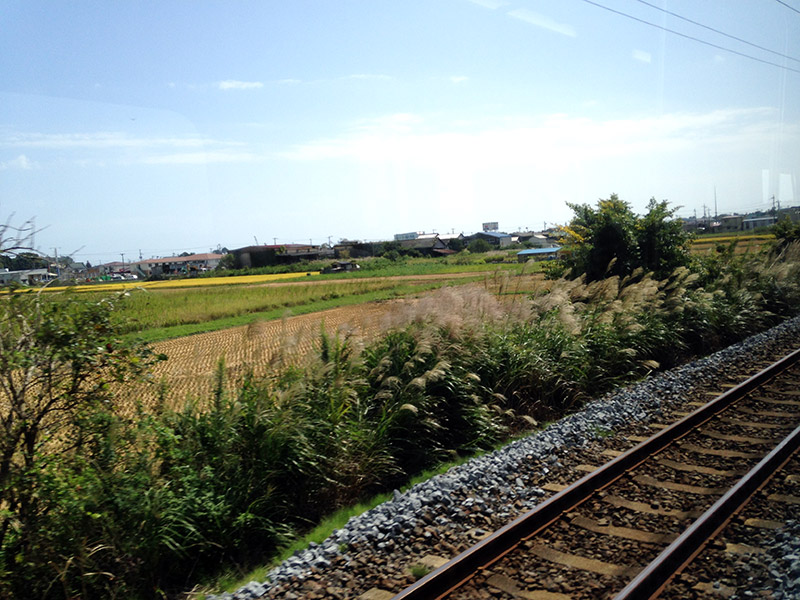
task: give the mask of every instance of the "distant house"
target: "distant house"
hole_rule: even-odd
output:
[[[769,227],[775,224],[777,221],[776,217],[772,216],[763,217],[744,219],[742,222],[742,229],[746,231],[764,227]]]
[[[11,271],[7,269],[0,269],[0,285],[7,285],[14,282],[24,285],[38,285],[56,279],[57,275],[48,271],[47,268],[39,269],[17,270]]]
[[[414,239],[404,240],[398,242],[403,249],[408,250],[414,250],[423,255],[430,256],[438,256],[450,254],[454,253],[446,245],[435,233]]]
[[[136,271],[145,277],[152,276],[189,275],[215,269],[224,255],[215,253],[204,253],[184,256],[153,258],[126,264],[122,271]]]
[[[336,259],[359,258],[374,256],[375,243],[369,242],[364,242],[356,240],[351,240],[343,239],[332,248]]]
[[[511,235],[507,233],[494,231],[484,231],[475,233],[471,237],[471,239],[482,239],[494,246],[500,248],[506,247],[512,244],[513,240]]]
[[[453,234],[439,234],[439,239],[445,244],[447,248],[452,249],[457,249],[462,248],[466,245],[464,243],[465,237],[463,233],[456,234],[452,233]],[[453,242],[456,242],[456,248],[453,248]]]
[[[534,248],[523,250],[517,253],[518,262],[525,262],[529,260],[539,261],[544,260],[552,260],[558,258],[558,255],[561,250],[561,247],[555,246],[556,247],[538,248]]]
[[[719,217],[720,225],[719,230],[724,231],[737,231],[741,230],[744,219],[744,215],[727,215]]]
[[[326,246],[320,246],[300,244],[284,244],[282,245],[270,245],[250,246],[233,250],[235,268],[247,268],[271,266],[294,263],[306,260],[316,260],[334,257],[334,250]]]

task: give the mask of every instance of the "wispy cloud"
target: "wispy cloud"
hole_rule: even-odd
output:
[[[575,29],[571,25],[559,23],[549,17],[527,9],[517,9],[508,12],[509,16],[531,24],[565,36],[573,37],[577,36]]]
[[[767,143],[775,126],[774,110],[758,109],[721,110],[704,113],[678,113],[650,117],[601,121],[556,114],[541,118],[521,117],[499,124],[435,127],[418,115],[398,114],[354,123],[350,130],[335,138],[320,139],[296,146],[281,156],[295,160],[347,159],[366,163],[381,162],[404,163],[424,168],[459,165],[463,170],[489,166],[526,166],[557,171],[577,162],[626,157],[639,157],[645,154],[695,151],[699,148],[729,148],[736,145]]]
[[[31,161],[26,155],[22,154],[13,159],[5,162],[0,162],[0,170],[33,170],[39,166],[35,161]]]
[[[632,56],[635,60],[649,64],[652,62],[652,56],[650,53],[640,50],[636,49],[632,51]]]
[[[220,150],[220,151],[177,153],[144,157],[138,162],[149,165],[196,165],[216,163],[237,163],[254,162],[265,158],[256,154],[248,152],[237,152]]]
[[[262,88],[264,84],[258,81],[223,80],[216,83],[215,85],[218,89],[226,91],[231,90],[249,90]]]
[[[450,79],[450,81],[455,84],[459,84],[467,82],[470,78],[466,76],[452,76],[448,78]]]
[[[392,79],[392,77],[388,75],[384,74],[377,74],[361,73],[356,74],[352,74],[345,77],[342,79],[359,80],[380,80],[384,81]]]
[[[75,148],[92,149],[164,147],[202,147],[212,141],[207,139],[191,137],[133,137],[121,132],[97,132],[89,133],[50,134],[34,133],[15,134],[0,138],[0,146],[15,147],[25,147],[57,150]]]
[[[496,9],[500,8],[509,4],[509,2],[502,0],[467,0],[474,4],[479,5],[491,9]]]
[[[98,132],[61,134],[21,133],[0,137],[0,148],[33,148],[43,152],[48,151],[57,152],[60,161],[69,160],[73,164],[84,168],[93,167],[106,167],[110,165],[159,164],[197,164],[251,162],[259,158],[245,143],[199,137],[145,137],[136,137],[120,132]],[[0,169],[23,168],[35,168],[39,166],[22,154],[15,159],[6,163],[0,163]]]

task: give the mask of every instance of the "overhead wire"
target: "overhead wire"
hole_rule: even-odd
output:
[[[702,44],[758,62],[796,73],[800,73],[800,69],[796,69],[791,67],[760,58],[729,48],[714,43],[685,33],[680,32],[629,14],[612,8],[591,0],[583,0],[583,2],[647,25]]]
[[[800,10],[796,8],[781,0],[776,0],[776,2],[797,13],[800,14]]]
[[[748,41],[744,39],[724,32],[720,30],[683,16],[675,12],[664,9],[645,0],[635,0],[638,2],[659,11],[710,31],[758,49],[799,63],[800,59],[776,51]]]

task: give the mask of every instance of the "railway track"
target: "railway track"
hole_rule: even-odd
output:
[[[398,600],[446,598],[528,598],[534,600],[565,600],[569,598],[650,598],[661,592],[666,597],[714,597],[724,576],[714,577],[715,568],[726,563],[716,554],[758,553],[758,547],[745,543],[759,527],[773,527],[781,521],[757,516],[781,512],[777,507],[796,506],[800,492],[797,461],[790,459],[800,443],[800,364],[800,349],[667,427],[655,425],[659,432],[625,452],[601,465],[607,457],[596,456],[580,469],[589,473],[483,540],[394,597]],[[777,484],[780,490],[743,509],[751,496]],[[708,543],[716,533],[740,541]],[[790,475],[769,480],[778,468],[789,469]],[[757,515],[746,521],[736,515],[747,509]]]

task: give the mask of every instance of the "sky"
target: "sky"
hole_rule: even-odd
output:
[[[681,216],[755,211],[800,203],[800,0],[330,0],[57,2],[33,0],[4,0],[0,5],[0,220],[18,223],[35,218],[37,250],[97,263],[274,243],[335,243],[342,239],[379,240],[410,231],[473,233],[490,220],[509,232],[567,223],[573,214],[567,203],[592,204],[615,193],[642,214],[649,199],[668,200]]]

